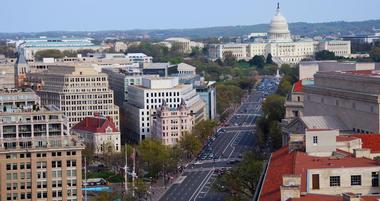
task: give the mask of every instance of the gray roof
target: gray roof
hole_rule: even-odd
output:
[[[304,116],[300,117],[300,119],[306,126],[309,129],[331,129],[346,130],[350,130],[338,117],[334,116]]]

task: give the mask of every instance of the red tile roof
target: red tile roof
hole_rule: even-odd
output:
[[[343,201],[343,196],[330,195],[314,194],[309,194],[305,195],[301,195],[301,197],[299,198],[294,198],[288,200],[290,201],[315,201],[319,200],[328,201]],[[380,197],[379,195],[376,195],[372,196],[361,196],[361,201],[377,201]]]
[[[356,134],[352,136],[362,139],[362,148],[366,148],[370,149],[372,153],[379,153],[380,151],[380,134]]]
[[[295,84],[294,82],[293,92],[301,92],[302,90],[302,80],[297,81]]]
[[[337,136],[336,137],[336,141],[339,142],[351,141],[353,140],[360,139],[356,137],[351,135],[339,135]]]
[[[288,147],[284,147],[271,154],[272,155],[260,195],[260,200],[268,200],[273,201],[280,200],[280,187],[282,184],[282,176],[288,174],[301,175],[301,192],[306,192],[306,171],[309,169],[317,169],[338,168],[361,167],[367,167],[378,166],[376,161],[370,159],[364,158],[356,158],[352,156],[352,154],[344,152],[346,156],[342,158],[322,157],[317,157],[308,155],[304,152],[299,152],[297,151],[289,153]]]
[[[109,126],[112,130],[112,132],[117,132],[119,131],[113,121],[111,117],[107,116],[108,117],[97,116],[93,116],[95,117],[86,117],[80,122],[74,126],[73,127],[72,129],[75,130],[85,131],[93,133],[106,133],[106,130]]]

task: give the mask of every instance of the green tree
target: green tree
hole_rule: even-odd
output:
[[[96,199],[94,200],[99,201],[111,201],[117,199],[118,197],[115,193],[107,192],[100,192]]]
[[[217,126],[217,122],[212,120],[201,120],[201,121],[197,123],[193,129],[193,132],[200,140],[202,142],[206,141],[212,134],[213,133],[216,126]]]
[[[272,59],[272,55],[269,53],[267,56],[266,60],[266,64],[273,64],[274,63]]]
[[[186,133],[186,134],[182,136],[180,141],[179,142],[180,147],[186,155],[187,158],[192,158],[196,156],[200,151],[202,148],[202,144],[198,137],[196,135],[188,133]]]
[[[291,82],[287,79],[282,79],[279,85],[277,90],[277,94],[279,94],[281,96],[285,96],[291,91],[292,87],[292,86]]]
[[[159,172],[163,170],[164,166],[170,159],[170,153],[167,147],[164,145],[159,141],[152,139],[146,139],[141,142],[138,147],[138,150],[145,167],[146,167],[151,176],[156,177],[157,177]]]
[[[250,61],[249,59],[249,63],[252,67],[254,65],[258,68],[263,68],[265,63],[265,59],[264,56],[260,55],[255,55]]]
[[[36,52],[35,54],[35,58],[37,61],[41,61],[44,58],[60,58],[64,57],[64,54],[60,51],[56,49],[49,49],[47,50],[41,50]]]
[[[224,53],[223,58],[223,64],[226,66],[231,66],[235,65],[236,61],[236,59],[234,55],[233,56],[232,52],[228,51]]]
[[[272,145],[275,150],[281,147],[282,145],[282,134],[280,126],[278,121],[271,121],[269,124],[269,136],[271,140],[272,144]]]
[[[217,190],[226,192],[225,191],[229,192],[231,196],[229,199],[232,200],[238,200],[245,201],[251,200],[258,186],[257,185],[263,170],[263,162],[255,158],[254,153],[250,152],[245,155],[243,160],[235,167],[233,167],[231,171],[227,172],[218,178],[214,186]]]
[[[264,114],[267,118],[268,119],[272,121],[273,120],[281,121],[284,117],[285,112],[284,105],[284,97],[280,96],[275,94],[275,95],[268,96],[265,100],[263,104],[263,108]]]
[[[380,62],[380,47],[378,46],[374,47],[370,52],[370,55],[371,59],[375,62]]]
[[[318,60],[335,60],[336,58],[335,53],[327,50],[321,50],[323,51],[316,52],[315,55],[315,59]]]

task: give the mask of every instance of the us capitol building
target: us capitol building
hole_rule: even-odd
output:
[[[299,63],[302,59],[313,58],[315,53],[322,50],[327,50],[335,53],[335,56],[350,57],[351,53],[351,46],[350,41],[336,40],[321,40],[319,41],[308,38],[309,39],[300,39],[296,40],[292,38],[291,34],[288,28],[288,24],[286,20],[281,14],[279,5],[278,3],[275,16],[272,18],[267,35],[266,37],[251,43],[239,43],[217,44],[213,44],[209,45],[209,56],[211,60],[222,59],[227,52],[231,52],[234,57],[238,60],[249,60],[256,55],[261,55],[266,56],[271,53],[274,62],[280,64],[284,63],[293,64]]]

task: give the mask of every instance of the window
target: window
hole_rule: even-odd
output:
[[[313,144],[318,144],[318,136],[313,136]]]
[[[331,176],[330,179],[330,186],[340,186],[340,176]]]
[[[354,186],[361,185],[361,175],[352,175],[351,178],[351,186]]]
[[[372,187],[378,187],[379,185],[379,172],[372,172]]]

